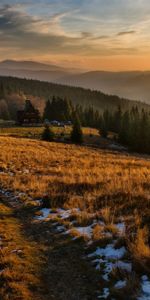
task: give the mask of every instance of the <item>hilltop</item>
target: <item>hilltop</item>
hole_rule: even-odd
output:
[[[75,86],[93,89],[100,90],[105,93],[118,95],[120,97],[126,98],[134,100],[139,100],[146,103],[150,104],[150,97],[149,99],[150,91],[150,71],[141,71],[119,72],[96,71],[95,71],[85,72],[81,74],[76,74],[62,78],[61,83]]]
[[[144,109],[149,111],[150,107],[149,105],[136,101],[132,101],[113,95],[108,95],[103,93],[99,91],[93,91],[89,89],[87,90],[83,88],[78,88],[70,86],[51,83],[34,80],[21,79],[12,77],[8,77],[4,77],[0,77],[0,100],[4,99],[3,107],[7,108],[10,115],[14,116],[14,110],[20,109],[23,106],[25,98],[28,97],[32,99],[34,103],[40,110],[42,112],[46,101],[54,96],[70,99],[74,105],[80,104],[83,108],[91,106],[95,109],[102,113],[106,109],[114,112],[120,104],[122,110],[126,110],[130,109],[134,106],[138,106],[139,110]]]
[[[150,71],[138,71],[114,72],[97,70],[91,71],[79,70],[75,68],[67,68],[52,64],[41,63],[33,61],[24,61],[7,60],[0,62],[0,76],[10,76],[43,81],[72,86],[101,91],[106,94],[112,94],[121,97],[133,100],[145,102],[150,104],[149,93],[150,95]]]

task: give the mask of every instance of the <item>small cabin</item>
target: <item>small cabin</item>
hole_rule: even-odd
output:
[[[25,103],[25,107],[24,110],[21,110],[17,112],[17,121],[20,126],[25,125],[27,126],[32,125],[36,125],[40,123],[41,121],[39,110],[34,108],[34,107],[30,100],[27,99]]]

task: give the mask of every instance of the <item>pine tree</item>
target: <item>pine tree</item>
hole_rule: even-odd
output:
[[[121,127],[122,113],[121,106],[119,105],[117,110],[114,115],[113,126],[114,132],[118,133],[119,135]]]
[[[54,140],[54,135],[55,137],[54,133],[51,128],[47,125],[46,124],[43,132],[42,135],[42,140],[46,141],[50,141],[49,142]]]
[[[150,136],[149,129],[150,129],[149,124],[149,119],[148,114],[144,111],[142,111],[142,113],[140,123],[139,139],[138,142],[138,149],[141,153],[142,152],[148,153],[150,148],[150,143],[149,145],[150,140]]]
[[[44,121],[46,119],[50,120],[51,106],[50,100],[49,99],[46,103],[44,110],[43,117]]]
[[[6,98],[5,97],[6,92],[5,87],[2,81],[0,84],[0,99]]]
[[[11,119],[10,118],[9,110],[7,102],[3,99],[1,100],[0,101],[0,119],[7,120]]]
[[[76,119],[74,121],[73,128],[71,134],[71,141],[76,144],[82,144],[83,142],[83,134],[80,122],[77,116],[76,115]]]
[[[99,130],[99,134],[104,138],[107,138],[108,134],[108,129],[104,120],[102,120],[101,127]]]
[[[118,138],[119,142],[125,144],[123,145],[127,145],[129,144],[130,130],[130,119],[129,112],[127,111],[122,115],[121,126],[121,127],[119,131],[119,136]]]

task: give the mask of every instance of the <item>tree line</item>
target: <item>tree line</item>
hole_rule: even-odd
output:
[[[6,77],[0,76],[0,119],[3,115],[7,119],[11,119],[15,120],[16,116],[16,110],[19,110],[23,107],[24,101],[27,98],[31,99],[38,109],[42,112],[45,105],[45,101],[48,99],[52,99],[53,95],[56,95],[57,97],[71,99],[74,106],[79,106],[78,110],[87,109],[86,115],[88,114],[89,107],[93,107],[95,111],[98,110],[101,114],[107,109],[115,111],[119,104],[124,112],[127,109],[131,109],[133,105],[138,106],[139,110],[145,109],[146,110],[150,110],[150,106],[141,102],[124,99],[114,95],[108,95],[103,93],[99,91],[95,91],[82,88],[74,87],[46,82],[42,82],[37,80],[22,79],[11,77]],[[82,108],[80,107],[82,104]]]
[[[74,121],[77,117],[79,119],[81,124],[85,127],[89,127],[98,128],[101,118],[101,113],[92,106],[86,107],[84,107],[78,104],[77,105],[73,105],[73,103],[69,100],[67,98],[53,97],[52,100],[48,100],[45,105],[43,116],[43,120],[47,120],[51,121],[56,120],[60,122],[70,121]]]
[[[16,113],[18,109],[23,108],[23,104],[26,96],[29,95],[39,97],[34,105],[43,103],[44,112],[43,115],[43,119],[63,121],[71,120],[73,123],[77,118],[82,126],[94,127],[98,129],[103,137],[107,137],[109,131],[113,132],[116,139],[121,143],[127,146],[131,149],[139,152],[150,153],[150,106],[139,102],[122,99],[116,96],[109,96],[100,92],[87,90],[80,88],[70,87],[33,80],[20,79],[9,77],[0,77],[0,118],[5,119],[15,119]],[[45,103],[46,97],[51,99]],[[58,95],[57,97],[53,97],[53,95]]]
[[[111,111],[106,110],[101,117],[100,124],[100,133],[101,133],[103,137],[107,137],[109,131],[111,131],[116,134],[116,137],[117,141],[124,145],[129,147],[131,150],[143,153],[146,153],[150,154],[150,113],[145,111],[146,110],[139,111],[138,107],[132,107],[132,109],[124,112],[122,111],[120,105],[117,110],[113,113],[109,112]]]
[[[53,97],[52,100],[48,100],[46,103],[43,115],[43,120],[47,119],[50,121],[54,120],[61,121],[66,121],[71,120],[72,122],[82,126],[91,127],[98,129],[102,137],[107,138],[109,132],[112,132],[116,141],[124,145],[129,147],[131,150],[150,154],[150,113],[144,110],[139,110],[137,106],[133,106],[130,110],[123,111],[120,105],[113,113],[107,109],[101,114],[98,110],[96,110],[91,106],[84,108],[80,105],[73,106],[72,102],[66,99],[62,99],[58,97]]]

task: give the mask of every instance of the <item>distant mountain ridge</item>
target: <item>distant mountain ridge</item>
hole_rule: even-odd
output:
[[[150,104],[150,71],[138,71],[118,72],[96,71],[82,72],[76,69],[63,68],[59,66],[46,64],[32,61],[20,61],[7,60],[0,62],[0,76],[10,76],[22,78],[31,79],[49,82],[61,84],[70,86],[81,87],[88,89],[101,91],[106,94],[115,95],[125,98],[145,102]]]
[[[52,99],[53,96],[70,99],[73,103],[75,105],[79,104],[85,107],[93,106],[93,108],[97,109],[102,112],[106,109],[114,110],[120,105],[123,110],[131,109],[133,106],[137,106],[141,109],[146,109],[150,110],[150,105],[141,102],[128,100],[128,99],[117,97],[119,96],[105,94],[99,91],[93,91],[89,89],[86,89],[78,87],[74,87],[66,85],[59,84],[39,81],[37,80],[24,79],[13,77],[0,76],[0,99],[4,99],[6,95],[14,95],[14,94],[22,96],[22,101],[25,97],[32,96],[36,98],[34,99],[39,99],[39,102],[44,101],[48,99]]]
[[[92,71],[84,73],[75,75],[68,76],[62,79],[61,83],[70,85],[75,86],[97,90],[101,91],[108,94],[112,94],[129,99],[145,102],[150,104],[150,71],[140,71],[120,72],[116,72],[96,71]]]
[[[43,81],[61,83],[62,79],[66,78],[72,76],[70,75],[80,74],[78,69],[72,68],[74,69],[66,68],[65,68],[51,64],[46,64],[33,61],[19,61],[9,60],[5,60],[1,62],[0,63],[0,76],[10,76],[14,77],[30,79]]]
[[[32,61],[21,61],[9,60],[5,60],[1,62],[0,63],[0,69],[20,70],[24,70],[41,71],[39,70],[48,71],[61,71],[66,70],[63,68],[55,65],[51,65],[38,62]]]

